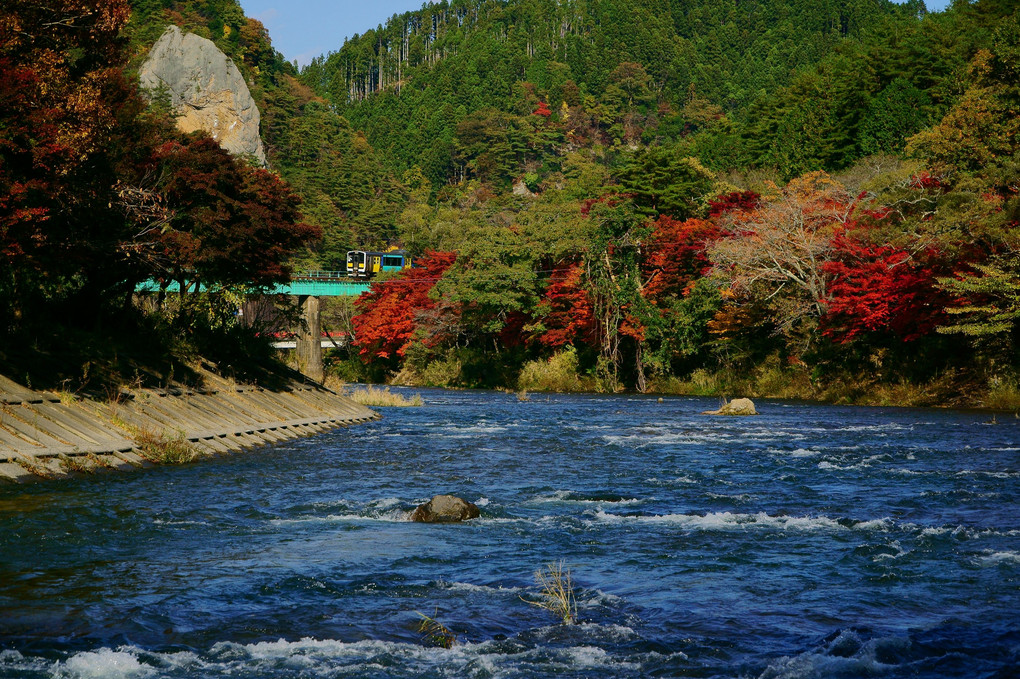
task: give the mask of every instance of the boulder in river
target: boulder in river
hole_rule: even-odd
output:
[[[726,416],[747,416],[758,415],[754,404],[750,399],[744,398],[735,399],[723,405],[720,409],[713,411],[704,411],[702,414]]]
[[[411,515],[410,520],[415,522],[432,523],[452,523],[477,518],[481,515],[477,506],[458,497],[450,495],[437,495],[427,502],[417,507]]]

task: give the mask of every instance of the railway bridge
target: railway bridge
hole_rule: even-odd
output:
[[[298,364],[305,375],[320,382],[324,379],[323,371],[320,306],[320,297],[357,297],[371,290],[371,282],[364,280],[353,280],[344,272],[314,271],[294,274],[289,282],[276,285],[264,294],[271,295],[283,295],[296,297],[301,309],[303,323],[295,342]],[[148,280],[137,287],[139,293],[155,293],[161,291],[160,283]],[[179,292],[179,284],[173,281],[163,289],[167,292]]]

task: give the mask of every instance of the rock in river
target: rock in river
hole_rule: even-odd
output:
[[[480,511],[477,506],[460,498],[450,495],[437,495],[427,502],[417,507],[411,515],[410,521],[429,523],[444,523],[457,522],[480,517]]]
[[[704,411],[704,414],[712,415],[735,416],[743,416],[758,415],[754,403],[749,399],[743,398],[735,399],[723,405],[720,409],[713,411]]]

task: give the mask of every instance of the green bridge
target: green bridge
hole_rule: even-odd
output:
[[[348,277],[345,272],[333,272],[317,271],[292,275],[291,281],[271,287],[265,294],[272,295],[287,295],[301,297],[357,297],[371,290],[371,283],[363,280],[354,280]],[[136,291],[143,293],[158,293],[161,285],[157,282],[150,280],[138,285]],[[179,291],[179,282],[171,282],[165,288],[166,292],[175,293]],[[205,290],[204,286],[200,289]]]
[[[320,297],[357,297],[371,290],[371,283],[363,280],[353,280],[343,272],[330,272],[318,271],[293,275],[290,282],[277,285],[261,294],[268,295],[284,295],[297,297],[302,313],[302,326],[296,341],[297,360],[300,370],[307,376],[321,383],[324,377],[322,360],[320,302]],[[171,294],[180,291],[180,284],[174,281],[162,288],[158,282],[150,280],[138,285],[136,291],[140,293],[158,293],[162,289]],[[206,288],[200,285],[200,292]]]

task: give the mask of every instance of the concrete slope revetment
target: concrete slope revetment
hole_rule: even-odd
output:
[[[115,398],[101,400],[27,389],[0,375],[0,483],[64,478],[106,470],[128,470],[170,463],[176,463],[310,435],[338,427],[362,423],[381,418],[377,413],[319,385],[294,379],[275,390],[230,382],[212,374],[205,374],[203,388],[134,389],[121,391]]]

